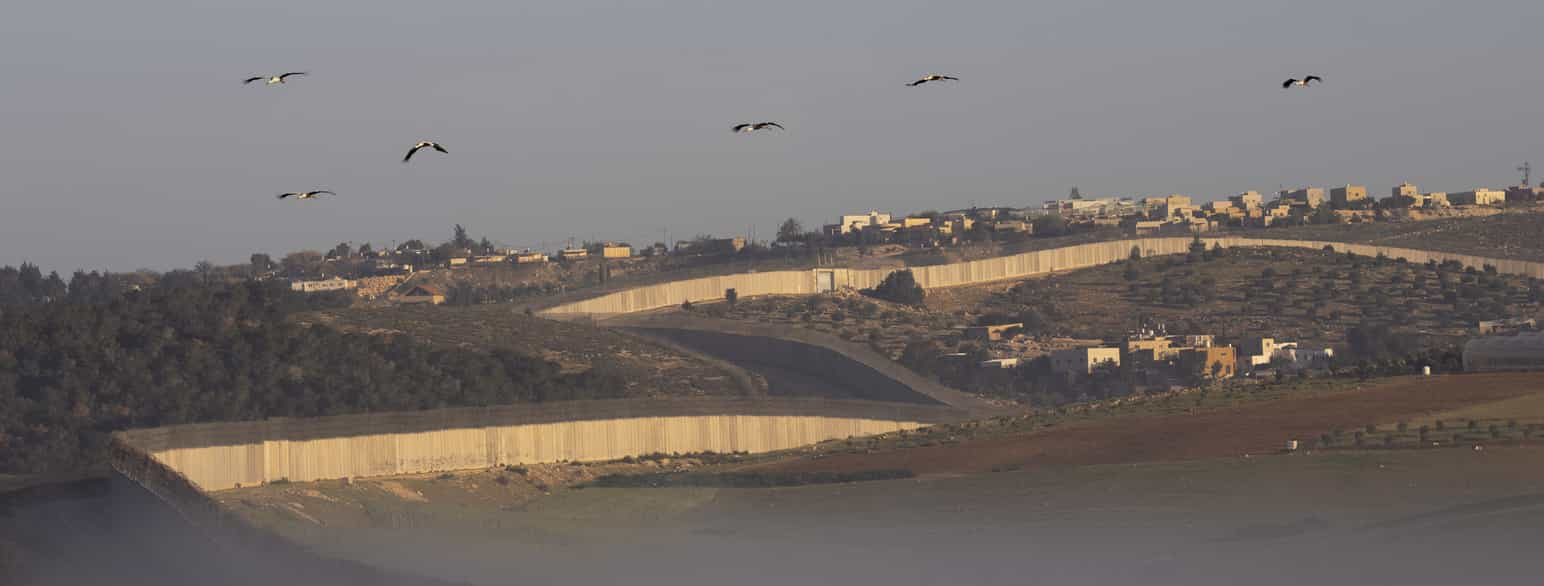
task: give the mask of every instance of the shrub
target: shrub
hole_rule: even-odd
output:
[[[915,282],[915,278],[910,270],[900,270],[890,273],[876,288],[863,290],[863,294],[880,299],[896,303],[915,306],[920,306],[925,298],[925,290]]]

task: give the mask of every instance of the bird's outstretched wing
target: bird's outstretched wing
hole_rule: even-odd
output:
[[[281,81],[288,77],[293,76],[303,76],[308,74],[305,72],[288,72],[278,76]]]
[[[448,154],[448,150],[447,150],[438,143],[431,143],[432,148],[439,152],[443,153]]]
[[[1305,84],[1314,81],[1323,82],[1322,78],[1318,76],[1313,76],[1311,75],[1304,78]]]
[[[909,87],[915,87],[925,83],[930,80],[923,78],[925,79],[919,79],[906,85]]]
[[[332,195],[336,195],[336,193],[329,190],[319,190],[310,192],[311,196],[315,196],[323,194]]]
[[[959,79],[960,78],[949,76],[940,76],[939,79],[946,80],[951,80],[958,81]]]
[[[402,160],[403,163],[407,163],[413,155],[417,153],[422,147],[420,146],[413,146],[407,153]]]
[[[745,128],[753,126],[752,124],[738,124],[732,127],[732,132],[737,133],[742,132]]]
[[[1287,79],[1282,85],[1283,89],[1292,87],[1293,85],[1297,83],[1297,79]]]
[[[293,196],[300,195],[292,192],[293,193],[282,193],[277,195],[277,199],[284,199]]]
[[[258,81],[265,79],[265,76],[254,76],[256,77],[251,77],[244,80],[242,84],[249,84],[253,82]]]
[[[757,125],[756,124],[756,128],[775,127],[781,130],[786,130],[783,126],[776,122],[764,122]]]

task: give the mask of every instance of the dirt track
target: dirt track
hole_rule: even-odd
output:
[[[1349,430],[1371,423],[1387,423],[1431,415],[1463,407],[1544,392],[1544,374],[1501,373],[1402,379],[1329,395],[1297,397],[1196,414],[1117,418],[1012,436],[962,442],[958,444],[862,454],[841,454],[817,460],[791,460],[764,466],[768,469],[791,471],[844,471],[905,468],[919,474],[951,474],[989,471],[995,468],[1105,464],[1184,460],[1267,453],[1279,450],[1287,438],[1311,439],[1337,426]]]

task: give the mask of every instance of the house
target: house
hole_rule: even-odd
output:
[[[1506,333],[1513,333],[1525,330],[1532,330],[1537,328],[1536,320],[1529,318],[1509,318],[1505,319],[1488,321],[1478,321],[1477,326],[1478,334],[1483,335]]]
[[[414,286],[402,295],[396,298],[396,302],[407,304],[417,304],[424,303],[434,305],[442,304],[445,300],[445,292],[437,286],[430,284],[421,284]]]
[[[1431,208],[1438,208],[1449,207],[1452,205],[1446,192],[1432,192],[1422,195],[1421,200],[1424,207]]]
[[[890,214],[885,214],[872,210],[867,214],[842,215],[838,224],[838,234],[847,234],[855,230],[860,230],[865,227],[891,223],[891,218]]]
[[[969,339],[987,341],[1000,341],[1006,336],[1011,337],[1015,331],[1023,329],[1023,323],[1010,323],[1005,324],[969,327],[965,329],[965,338]]]
[[[1132,229],[1135,234],[1142,235],[1153,234],[1160,230],[1164,225],[1164,221],[1154,220],[1137,220],[1132,225]]]
[[[904,229],[908,229],[922,227],[930,227],[933,222],[931,218],[925,217],[907,217],[902,219],[901,226]]]
[[[1017,368],[1020,364],[1021,358],[1003,358],[1001,359],[994,359],[981,362],[977,365],[982,368],[987,368],[1008,369]]]
[[[525,251],[514,255],[516,264],[524,264],[543,263],[548,262],[549,258],[545,253]]]
[[[1164,219],[1186,218],[1193,215],[1197,208],[1193,205],[1190,197],[1177,194],[1173,194],[1162,199],[1159,210],[1160,217]]]
[[[1120,367],[1121,357],[1121,348],[1113,347],[1086,347],[1053,351],[1050,359],[1052,372],[1069,376],[1085,376],[1093,373],[1102,366]]]
[[[1294,342],[1277,343],[1276,350],[1272,357],[1273,361],[1284,361],[1289,369],[1299,369],[1326,365],[1334,356],[1334,351],[1330,347],[1318,350],[1299,348],[1299,344]]]
[[[681,241],[676,244],[677,253],[709,255],[731,254],[740,252],[746,245],[746,240],[742,237],[735,237],[731,238],[709,238],[692,241]]]
[[[1237,374],[1237,360],[1234,346],[1220,346],[1197,347],[1181,349],[1177,357],[1179,362],[1184,369],[1203,378],[1215,378],[1220,379],[1231,378]]]
[[[582,248],[573,248],[569,249],[565,249],[560,252],[560,258],[567,260],[576,260],[588,258],[589,254],[588,251]]]
[[[291,282],[291,291],[307,293],[347,290],[352,290],[357,288],[357,282],[352,280],[348,280],[335,277],[330,279],[315,281],[299,281]]]
[[[1483,188],[1473,190],[1448,194],[1447,199],[1452,205],[1465,205],[1480,206],[1504,204],[1506,200],[1506,192]]]
[[[1342,206],[1349,205],[1355,202],[1363,201],[1367,200],[1367,190],[1365,186],[1349,185],[1342,187],[1333,188],[1330,193],[1331,201],[1335,204]]]
[[[1257,367],[1269,364],[1279,347],[1273,338],[1256,337],[1243,340],[1238,349],[1240,365],[1247,363],[1250,367]]]
[[[472,262],[475,264],[491,264],[504,263],[508,261],[508,257],[504,255],[481,255],[473,258]]]
[[[991,222],[990,227],[993,232],[1007,232],[1028,233],[1032,233],[1032,224],[1021,220],[998,220]]]
[[[1391,197],[1408,197],[1414,200],[1420,200],[1420,192],[1416,186],[1408,182],[1403,182],[1399,185],[1391,188]]]
[[[1247,191],[1239,195],[1229,197],[1229,201],[1235,206],[1244,210],[1251,210],[1260,208],[1263,204],[1263,196],[1259,193],[1255,191]]]
[[[606,243],[601,248],[603,258],[611,259],[622,258],[628,258],[632,256],[632,250],[631,246],[626,244]]]
[[[1324,202],[1325,198],[1324,190],[1321,188],[1302,188],[1297,190],[1282,190],[1279,195],[1281,200],[1287,201],[1299,205],[1304,205],[1310,208],[1316,208]]]
[[[1214,336],[1205,334],[1189,335],[1162,335],[1149,331],[1144,332],[1130,336],[1123,344],[1123,353],[1131,355],[1133,359],[1144,362],[1162,362],[1177,358],[1182,351],[1214,347]]]
[[[448,267],[452,267],[465,266],[468,262],[468,258],[462,257],[457,257],[448,259],[447,264]]]

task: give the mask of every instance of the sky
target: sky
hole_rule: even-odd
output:
[[[1524,160],[1544,168],[1544,3],[1533,1],[1366,0],[969,2],[900,0],[741,2],[286,0],[234,3],[163,0],[75,2],[25,0],[2,10],[0,40],[0,265],[29,261],[57,271],[190,268],[198,260],[243,264],[250,254],[449,238],[454,224],[507,246],[554,248],[572,239],[647,242],[706,234],[771,236],[788,216],[811,228],[872,208],[891,213],[990,205],[1025,206],[1064,196],[1074,184],[1087,196],[1191,195],[1202,201],[1283,186],[1363,184],[1380,197],[1401,180],[1439,191],[1516,184]],[[240,84],[248,76],[287,71],[311,72],[280,87]],[[277,193],[326,188],[340,195],[322,201],[276,201]],[[732,135],[733,123],[781,121],[788,131]],[[422,138],[440,141],[451,154],[425,152],[401,164],[406,149]],[[1325,77],[1323,86],[1283,91],[1280,81],[1309,73]],[[933,72],[959,76],[959,83],[903,86]]]

